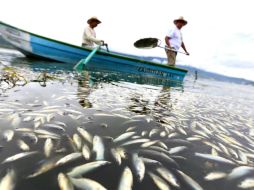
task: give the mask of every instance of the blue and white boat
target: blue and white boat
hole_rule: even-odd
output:
[[[90,54],[92,50],[51,39],[35,34],[25,31],[2,22],[0,22],[0,32],[3,38],[8,42],[15,48],[21,52],[25,55],[31,57],[41,58],[74,65],[82,59],[86,57]],[[187,72],[188,71],[183,69],[160,64],[139,59],[130,56],[126,56],[122,54],[118,53],[110,53],[103,50],[99,50],[93,57],[90,62],[85,65],[85,69],[93,71],[106,71],[121,72],[152,77],[162,78],[164,79],[176,81],[183,81],[183,80]]]

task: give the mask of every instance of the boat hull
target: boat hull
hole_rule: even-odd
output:
[[[65,63],[70,64],[76,64],[82,59],[88,56],[92,49],[88,49],[73,45],[51,39],[40,36],[17,28],[4,23],[0,22],[0,32],[3,38],[11,44],[18,50],[24,54],[28,56],[42,58]],[[98,71],[114,71],[127,73],[144,75],[149,76],[168,79],[176,81],[182,81],[186,75],[187,71],[183,69],[168,66],[160,64],[137,59],[133,57],[128,57],[123,55],[119,53],[109,53],[102,50],[97,53],[91,60],[88,64],[84,65],[84,69]]]

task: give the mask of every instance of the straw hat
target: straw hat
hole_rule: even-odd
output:
[[[181,16],[179,18],[174,20],[174,24],[175,24],[179,21],[183,22],[185,26],[188,22],[183,18],[185,17]]]
[[[86,23],[90,24],[90,22],[95,21],[97,21],[99,25],[101,22],[97,17],[92,17],[86,21],[88,22]]]

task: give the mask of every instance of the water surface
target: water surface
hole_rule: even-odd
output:
[[[72,71],[72,65],[28,59],[18,52],[11,50],[0,49],[1,72],[0,95],[0,176],[4,182],[8,176],[15,189],[59,189],[58,173],[69,174],[74,167],[93,162],[98,163],[104,160],[106,164],[73,178],[76,179],[89,179],[94,181],[107,189],[118,189],[119,184],[125,180],[131,186],[130,176],[121,177],[124,171],[130,169],[133,180],[132,189],[246,189],[254,188],[254,87],[250,86],[216,81],[211,79],[199,78],[195,80],[191,74],[187,76],[183,84],[175,84],[171,82],[116,74],[84,72],[81,76]],[[60,159],[75,152],[80,156],[63,164],[57,164]],[[10,156],[28,152],[20,158],[9,161]],[[91,153],[90,158],[86,158],[82,151],[83,147],[87,148],[86,153]],[[80,128],[86,131],[90,138],[83,137]],[[47,140],[53,147],[49,148],[46,144]],[[67,180],[74,180],[70,176]],[[121,139],[117,138],[124,133]]]

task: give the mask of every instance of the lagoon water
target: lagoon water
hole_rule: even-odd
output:
[[[0,189],[16,189],[20,190],[45,189],[90,189],[104,189],[117,190],[123,183],[126,189],[171,189],[198,190],[205,189],[209,190],[220,189],[254,189],[254,86],[222,82],[211,79],[200,78],[196,81],[192,75],[187,76],[183,84],[173,84],[167,81],[159,81],[115,74],[86,72],[80,75],[72,71],[72,65],[28,59],[16,51],[12,50],[0,49],[1,72],[0,95]],[[92,168],[85,167],[80,174],[72,174],[73,168],[90,163],[98,164]],[[68,155],[70,159],[61,159]],[[67,184],[70,188],[66,188],[63,184]]]

